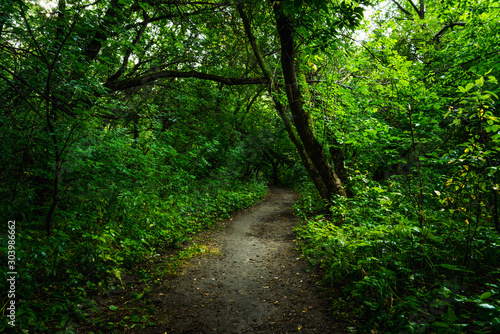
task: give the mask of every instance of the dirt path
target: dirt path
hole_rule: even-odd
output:
[[[298,254],[294,249],[294,237],[293,226],[297,219],[292,215],[291,208],[297,197],[290,189],[273,188],[268,196],[262,203],[236,216],[226,229],[215,234],[209,247],[215,255],[194,258],[185,268],[183,274],[168,280],[166,291],[155,291],[158,308],[162,308],[163,319],[157,319],[157,326],[141,333],[335,333],[345,333],[341,326],[333,321],[321,292],[321,288],[316,284],[317,278],[306,272],[307,267],[304,260],[298,258]]]

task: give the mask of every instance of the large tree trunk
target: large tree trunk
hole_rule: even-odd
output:
[[[325,195],[320,191],[321,196],[326,200],[330,200],[333,195],[340,195],[346,197],[346,193],[339,178],[329,163],[323,147],[316,138],[310,126],[310,115],[304,110],[294,62],[295,50],[294,51],[293,29],[289,18],[280,10],[277,4],[274,8],[276,23],[281,43],[281,62],[285,84],[286,93],[294,124],[308,157],[317,171],[326,189]]]
[[[258,63],[266,79],[269,86],[269,91],[271,95],[277,111],[284,124],[290,139],[296,148],[303,163],[309,175],[320,195],[324,200],[329,200],[331,196],[323,179],[309,157],[306,149],[298,136],[289,119],[284,107],[277,97],[279,93],[270,70],[264,60],[250,26],[250,20],[244,11],[241,2],[237,7],[244,24],[244,28]]]
[[[324,199],[328,201],[331,196],[326,185],[323,180],[320,174],[311,160],[306,149],[297,134],[294,130],[292,125],[288,118],[282,105],[277,99],[274,99],[275,105],[279,115],[283,121],[286,129],[288,133],[290,139],[296,148],[307,171],[309,175],[320,195]]]

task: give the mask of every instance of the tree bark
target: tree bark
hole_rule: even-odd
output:
[[[245,13],[241,4],[238,4],[238,11],[243,21],[245,31],[250,43],[255,56],[260,67],[269,86],[269,90],[277,111],[284,124],[290,139],[296,148],[303,163],[309,175],[320,195],[323,199],[328,200],[330,196],[328,189],[323,181],[322,177],[309,157],[306,149],[294,129],[282,104],[277,98],[279,92],[270,70],[265,61],[258,47],[250,25],[250,21]]]
[[[94,35],[92,39],[85,49],[85,57],[89,62],[94,60],[97,56],[102,47],[103,42],[107,41],[109,27],[111,26],[114,19],[119,16],[119,14],[123,9],[124,5],[117,0],[112,0],[105,14],[101,23],[96,30]]]
[[[326,188],[326,194],[320,194],[328,202],[334,194],[346,197],[346,193],[339,178],[329,163],[323,147],[316,138],[310,126],[310,115],[304,110],[294,62],[295,55],[293,33],[293,29],[289,18],[280,10],[279,5],[275,5],[274,9],[276,24],[280,39],[281,45],[281,62],[285,84],[286,93],[295,127],[308,156],[318,173],[322,181]]]
[[[164,78],[196,78],[214,81],[222,83],[226,85],[237,85],[260,84],[268,83],[265,77],[237,78],[227,77],[194,71],[185,71],[187,72],[171,70],[167,70],[165,71],[150,73],[142,76],[116,81],[109,81],[104,84],[105,87],[113,91],[117,91],[145,85],[148,83]]]

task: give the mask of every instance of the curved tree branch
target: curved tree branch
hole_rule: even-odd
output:
[[[411,17],[413,15],[403,7],[402,8],[402,4],[401,6],[397,1],[393,0],[392,1],[398,8],[400,10],[406,15]]]
[[[424,18],[422,13],[416,5],[412,0],[408,0],[413,8],[414,8],[416,12],[422,20]],[[423,8],[423,2],[422,0],[420,4],[421,8]]]
[[[117,80],[125,72],[131,53],[132,55],[133,48],[131,47],[135,47],[142,37],[142,36],[146,29],[149,23],[149,18],[148,14],[144,11],[143,16],[144,14],[144,19],[142,23],[141,22],[141,27],[131,45],[127,50],[125,56],[124,56],[122,64],[118,71],[110,77],[107,81],[111,82]]]
[[[415,11],[418,15],[420,19],[424,19],[425,13],[424,1],[423,0],[419,0],[419,6],[421,7],[417,7],[415,3],[411,0],[408,0],[411,5]],[[407,16],[411,17],[414,16],[399,3],[395,0],[391,0],[398,8],[400,10]]]
[[[141,86],[153,81],[164,78],[195,78],[219,82],[228,85],[267,84],[267,79],[264,77],[237,78],[227,77],[194,71],[189,71],[185,72],[179,71],[162,71],[159,72],[147,74],[143,76],[111,82],[106,82],[103,86],[113,91],[118,91],[130,88]]]
[[[463,27],[467,24],[464,22],[453,22],[455,23],[451,23],[445,26],[437,33],[435,35],[433,39],[438,40],[440,36],[450,28],[452,28],[456,26],[461,26]]]

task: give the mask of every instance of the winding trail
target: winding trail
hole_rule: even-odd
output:
[[[225,230],[215,233],[208,248],[213,254],[192,259],[182,274],[169,280],[165,291],[156,291],[164,317],[155,329],[144,333],[304,333],[346,333],[342,325],[335,322],[329,313],[325,297],[321,295],[321,288],[315,283],[318,279],[306,271],[307,266],[295,250],[293,227],[297,221],[291,210],[293,204],[297,199],[297,195],[288,189],[272,188],[266,199],[259,204],[237,215]]]

